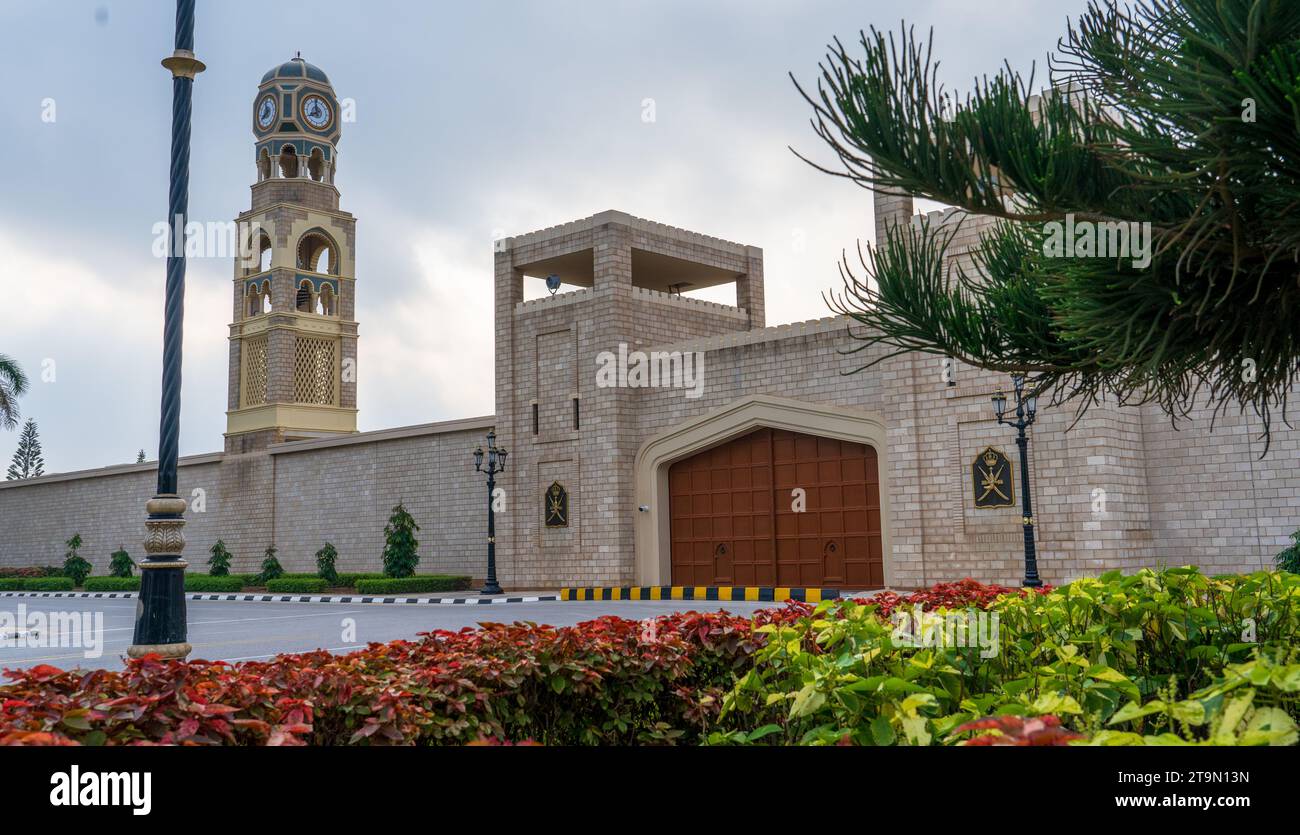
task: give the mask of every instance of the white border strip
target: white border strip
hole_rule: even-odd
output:
[[[213,593],[186,593],[186,600],[207,601],[279,602],[346,604],[403,604],[426,605],[481,605],[519,603],[559,602],[559,595],[539,595],[511,597],[418,598],[350,595],[323,596],[314,595],[227,594]],[[68,598],[91,599],[134,599],[138,595],[134,592],[39,592],[9,591],[0,593],[1,598]]]

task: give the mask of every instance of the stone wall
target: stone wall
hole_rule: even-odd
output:
[[[111,553],[122,545],[134,559],[143,559],[145,504],[155,491],[157,464],[134,464],[72,473],[49,475],[30,480],[0,482],[0,566],[63,565],[66,540],[79,533],[84,544],[80,552],[92,565],[96,574],[106,574]],[[181,458],[178,470],[178,488],[187,498],[196,487],[206,489],[217,483],[221,458],[219,454]],[[193,543],[208,543],[224,533],[225,521],[220,514],[187,514],[186,536],[191,545],[188,556],[194,560]]]
[[[704,351],[706,373],[703,397],[692,401],[680,389],[639,389],[635,415],[641,440],[748,397],[764,394],[880,415],[887,427],[894,585],[909,587],[969,577],[1016,585],[1022,575],[1022,533],[1015,429],[996,424],[990,399],[1007,378],[958,365],[952,386],[944,380],[942,358],[916,354],[896,357],[851,377],[841,374],[882,352],[845,356],[838,351],[853,346],[845,319],[831,319],[659,346],[659,350]],[[1030,432],[1030,473],[1041,575],[1053,584],[1115,568],[1130,571],[1142,566],[1195,563],[1214,572],[1252,571],[1268,566],[1300,523],[1300,431],[1276,424],[1269,455],[1261,461],[1257,422],[1221,418],[1212,432],[1207,411],[1197,412],[1176,431],[1159,409],[1102,404],[1092,407],[1076,424],[1074,408],[1042,408]],[[1000,448],[1012,459],[1017,481],[1014,507],[975,509],[970,464],[987,445]],[[626,505],[618,515],[618,523],[632,525],[635,508]]]
[[[314,554],[327,540],[337,546],[341,571],[381,571],[384,527],[392,507],[402,501],[421,526],[419,571],[484,576],[487,486],[473,468],[471,453],[494,423],[492,418],[475,418],[318,440],[279,444],[250,454],[214,454],[182,458],[179,469],[179,491],[188,502],[185,555],[194,570],[205,572],[209,548],[220,536],[234,555],[233,571],[257,571],[266,545],[275,542],[282,565],[290,572],[315,572]],[[143,558],[144,504],[154,491],[156,464],[150,463],[46,476],[21,482],[0,482],[0,566],[61,565],[65,539],[80,532],[85,556],[98,574],[106,573],[110,554],[121,544],[137,559]]]

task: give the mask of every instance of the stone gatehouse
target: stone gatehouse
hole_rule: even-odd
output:
[[[219,536],[236,554],[236,570],[253,569],[273,541],[287,570],[310,571],[320,544],[333,541],[349,570],[378,569],[387,511],[401,500],[421,523],[421,570],[484,574],[487,490],[469,455],[491,428],[510,453],[497,514],[499,577],[508,588],[614,584],[916,586],[964,577],[1014,584],[1021,576],[1022,517],[1014,431],[997,424],[989,398],[1008,380],[920,353],[897,356],[857,375],[843,374],[873,356],[846,356],[848,320],[837,318],[766,327],[762,250],[610,211],[495,243],[495,416],[356,433],[357,345],[355,226],[334,188],[339,104],[324,72],[296,58],[264,75],[253,106],[256,175],[250,209],[238,217],[259,227],[256,263],[236,262],[232,284],[228,424],[222,451],[181,459],[180,493],[189,500],[186,555],[196,569]],[[1277,426],[1266,458],[1253,417],[1199,413],[1176,429],[1158,409],[1100,404],[1073,426],[1073,410],[1043,410],[1030,430],[1030,475],[1041,575],[1052,584],[1113,568],[1193,563],[1215,573],[1265,568],[1300,523],[1300,432]],[[112,550],[139,542],[155,467],[142,463],[0,483],[0,566],[58,563],[64,539],[79,531],[98,573]],[[877,197],[876,225],[913,222],[908,198]],[[525,281],[549,278],[567,291],[525,301]],[[692,291],[733,284],[735,305],[702,301]],[[979,221],[966,221],[956,236],[955,259],[978,239]],[[958,223],[951,213],[933,215],[932,223]]]

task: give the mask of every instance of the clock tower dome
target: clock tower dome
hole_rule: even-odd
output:
[[[341,119],[339,102],[326,73],[298,56],[268,71],[261,79],[251,112],[257,178],[251,187],[251,208],[236,219],[242,228],[251,229],[252,256],[235,259],[226,451],[239,453],[280,442],[356,432],[355,218],[339,208],[339,193],[334,184]]]

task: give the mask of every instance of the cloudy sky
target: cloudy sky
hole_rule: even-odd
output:
[[[363,431],[492,412],[491,240],[614,209],[764,248],[769,325],[826,316],[820,293],[835,284],[839,250],[871,234],[870,194],[798,162],[787,145],[826,160],[787,72],[811,82],[830,38],[852,39],[867,25],[896,29],[902,20],[933,33],[945,83],[959,90],[1006,59],[1020,70],[1039,65],[1085,0],[1003,0],[993,6],[967,0],[696,0],[450,3],[199,0],[195,51],[209,66],[195,87],[190,219],[226,222],[248,207],[254,173],[249,115],[262,73],[298,52],[327,71],[339,95],[356,100],[356,122],[343,125],[337,181],[344,207],[358,218],[359,423]],[[174,7],[170,0],[0,0],[0,351],[17,359],[34,379],[21,410],[38,422],[49,472],[132,462],[139,447],[156,455],[164,262],[152,256],[153,227],[166,213],[171,84],[158,61],[172,50]],[[220,450],[224,428],[231,263],[201,258],[188,265],[181,454]],[[0,431],[0,467],[12,455],[18,433]],[[647,98],[654,102],[654,122],[642,120]]]

